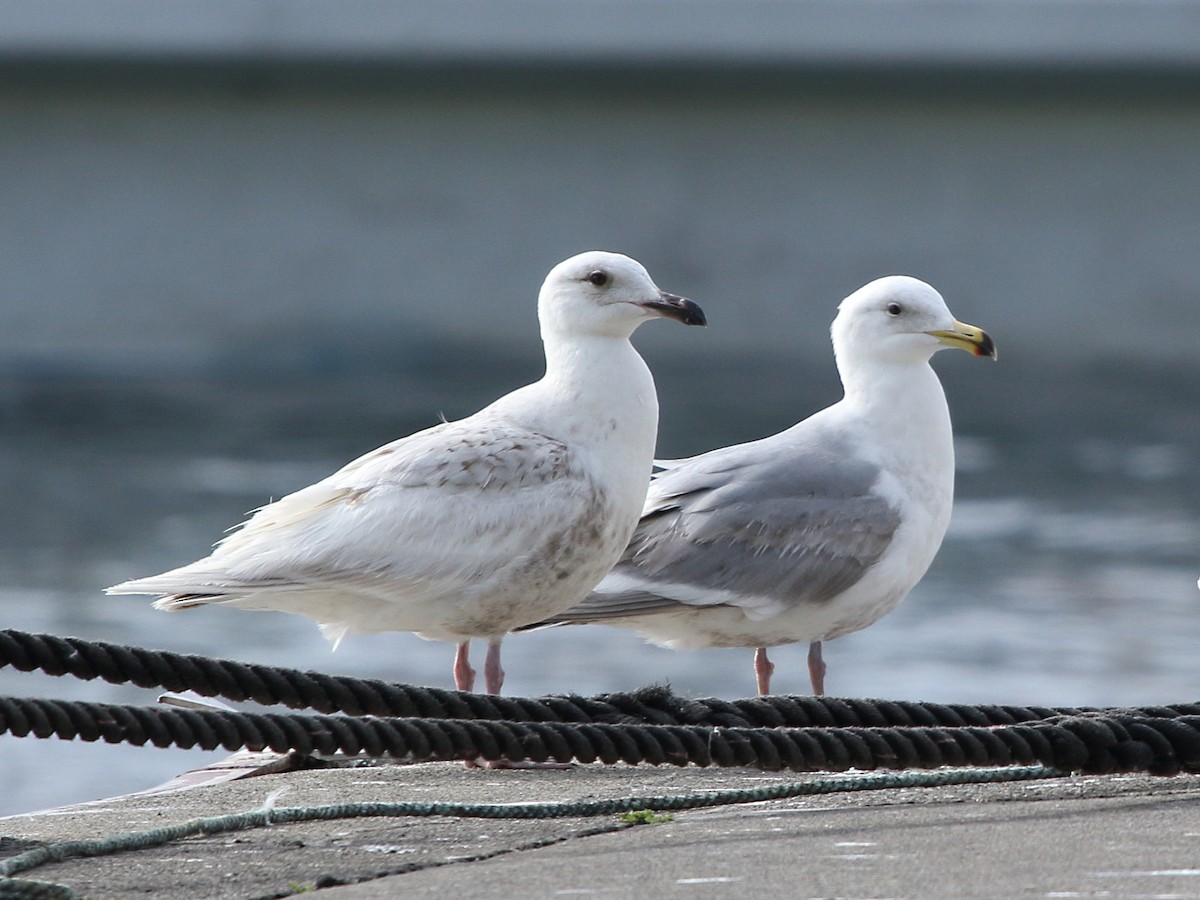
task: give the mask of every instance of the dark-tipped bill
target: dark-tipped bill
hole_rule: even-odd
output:
[[[705,315],[699,305],[687,298],[661,291],[658,300],[644,303],[642,305],[664,317],[674,319],[687,325],[705,326],[707,323]]]
[[[948,346],[966,350],[977,356],[982,356],[996,359],[997,355],[995,344],[990,336],[983,330],[975,326],[955,321],[954,328],[950,330],[932,331],[928,333]]]

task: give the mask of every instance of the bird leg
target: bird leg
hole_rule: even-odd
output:
[[[500,664],[501,646],[501,639],[489,641],[484,671],[488,694],[499,694],[503,685],[505,674]],[[494,770],[499,769],[552,769],[563,770],[573,768],[570,764],[551,761],[541,762],[521,760],[515,761],[500,759],[490,761],[476,760],[467,762],[467,767],[482,767]]]
[[[822,642],[818,640],[810,643],[808,655],[808,667],[814,696],[819,697],[824,696],[824,680],[827,668],[822,656]]]
[[[453,668],[456,688],[460,691],[469,692],[473,690],[476,674],[469,661],[469,641],[463,641],[458,645]]]
[[[754,663],[758,692],[759,696],[766,696],[770,694],[770,680],[775,667],[768,658],[766,647],[758,647],[755,652]]]
[[[473,690],[476,674],[469,661],[470,640],[458,643],[453,669],[456,688],[460,691],[469,692]],[[464,761],[467,768],[476,768],[486,765],[485,761],[468,759]]]
[[[489,641],[485,664],[485,677],[487,694],[500,694],[505,675],[500,662],[501,640],[496,640]]]

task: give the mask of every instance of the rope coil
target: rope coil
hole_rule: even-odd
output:
[[[193,691],[201,696],[358,716],[499,720],[515,722],[591,722],[708,725],[730,727],[838,727],[941,726],[946,727],[1010,725],[1059,717],[1099,714],[1171,718],[1200,715],[1200,703],[1130,709],[1064,708],[924,703],[907,701],[778,696],[734,700],[682,698],[663,687],[648,687],[634,692],[604,694],[590,698],[572,695],[525,698],[468,693],[244,663],[50,635],[0,629],[0,665],[27,672],[39,670],[47,674],[176,691]]]
[[[0,861],[0,896],[30,900],[67,900],[77,895],[64,885],[14,880],[14,875],[51,861],[155,846],[181,837],[292,822],[359,816],[434,815],[541,818],[645,809],[674,810],[839,791],[976,783],[1085,774],[1145,772],[1158,776],[1200,772],[1200,703],[1121,709],[986,706],[784,696],[731,700],[681,698],[663,686],[593,697],[553,696],[534,699],[480,695],[175,654],[127,646],[0,630],[0,666],[209,696],[318,711],[318,715],[197,710],[79,702],[53,699],[0,697],[0,734],[186,748],[274,750],[281,753],[389,756],[416,761],[484,759],[740,767],[801,772],[894,769],[938,769],[942,771],[874,775],[692,795],[549,804],[398,803],[260,810],[93,841],[71,842],[40,848]]]
[[[0,696],[0,733],[171,747],[386,756],[422,761],[471,759],[754,767],[770,771],[830,771],[979,766],[1037,765],[1092,774],[1141,771],[1157,775],[1200,772],[1200,704],[1117,709],[982,706],[782,696],[732,701],[682,698],[661,687],[595,697],[553,696],[536,699],[481,695],[248,664],[9,630],[0,631],[0,666],[179,691],[321,711],[319,715],[187,710]]]
[[[713,726],[390,718],[184,710],[44,699],[0,697],[0,733],[179,748],[272,750],[283,753],[389,756],[415,761],[486,759],[737,767],[804,772],[977,766],[1037,765],[1088,774],[1143,772],[1158,775],[1200,772],[1200,716],[1165,718],[1095,714],[1061,717],[1006,726],[957,726],[749,728]]]

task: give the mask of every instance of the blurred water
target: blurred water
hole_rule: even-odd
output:
[[[1163,703],[1198,699],[1200,631],[1200,502],[1191,475],[1200,459],[1192,375],[1108,368],[1043,380],[1040,391],[1013,373],[959,356],[941,369],[958,422],[959,494],[950,533],[932,570],[900,609],[871,628],[826,645],[831,694],[948,701],[1091,705]],[[194,560],[249,508],[321,477],[358,453],[432,422],[437,413],[463,415],[537,371],[429,364],[419,373],[328,381],[106,384],[10,380],[0,385],[0,626],[444,687],[450,686],[451,647],[400,633],[348,638],[336,655],[306,619],[208,608],[181,615],[158,614],[144,598],[105,598],[102,586]],[[670,652],[615,629],[585,626],[513,637],[506,644],[507,692],[530,695],[570,691],[587,694],[663,682],[686,694],[737,697],[754,691],[749,650]],[[656,363],[663,408],[662,454],[680,455],[774,431],[836,397],[836,384],[822,367],[799,375],[787,360],[664,362]],[[0,737],[0,816],[148,787],[223,754]],[[0,670],[0,694],[152,704],[153,692]],[[807,691],[803,646],[774,650],[779,692]],[[749,385],[773,387],[747,401]]]

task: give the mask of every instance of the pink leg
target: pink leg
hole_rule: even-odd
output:
[[[461,691],[469,692],[473,690],[476,674],[469,661],[469,653],[470,641],[464,641],[458,644],[453,669],[456,688]],[[479,767],[480,763],[474,760],[465,760],[466,768],[474,768]]]
[[[810,643],[808,657],[808,667],[814,696],[824,696],[824,681],[827,668],[822,656],[822,641],[814,641]]]
[[[485,665],[485,671],[486,689],[489,694],[500,694],[505,675],[500,663],[501,645],[501,639],[489,641]]]
[[[456,688],[461,691],[469,692],[473,690],[476,672],[471,666],[469,660],[469,641],[463,641],[458,645],[453,670]]]
[[[762,696],[770,695],[770,680],[775,667],[768,658],[766,647],[760,647],[755,650],[754,663],[758,694]]]
[[[501,639],[489,641],[484,672],[488,694],[500,694],[505,675],[501,665]],[[468,767],[484,767],[491,769],[569,769],[572,765],[554,762],[513,761],[502,759],[484,762],[480,761],[467,761]]]

